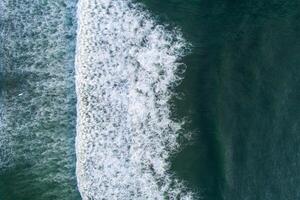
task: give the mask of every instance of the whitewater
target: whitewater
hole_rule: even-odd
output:
[[[84,200],[92,199],[96,200],[105,199],[192,199],[193,195],[170,171],[169,157],[178,149],[178,138],[181,124],[170,119],[170,106],[169,101],[173,95],[172,88],[178,84],[181,78],[178,72],[181,65],[180,60],[186,53],[187,44],[178,30],[170,31],[165,26],[159,25],[144,7],[128,0],[79,0],[77,14],[78,22],[75,63],[77,104],[76,151],[77,158],[76,171],[79,190]]]

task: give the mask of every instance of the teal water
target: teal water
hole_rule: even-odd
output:
[[[51,200],[55,199],[68,200],[80,199],[76,184],[75,169],[75,149],[74,145],[75,131],[75,110],[74,69],[75,33],[76,29],[75,10],[75,1],[51,0],[1,0],[0,5],[0,82],[1,86],[0,109],[0,200]]]
[[[300,33],[300,1],[282,1],[278,0],[258,1],[228,1],[188,0],[184,1],[176,0],[145,0],[143,1],[154,13],[159,15],[161,20],[181,28],[185,37],[193,44],[192,54],[185,58],[185,62],[188,66],[182,85],[177,89],[182,99],[176,101],[177,105],[174,112],[179,116],[188,116],[190,122],[187,126],[187,131],[194,131],[194,139],[174,158],[173,168],[181,178],[202,194],[203,199],[216,200],[222,199],[235,200],[277,200],[288,199],[292,200],[300,198],[300,175],[299,171],[300,161],[300,135],[300,107],[299,103],[300,91],[300,41],[299,37]]]
[[[296,0],[287,1],[279,0],[258,0],[250,1],[220,0],[135,0],[142,3],[156,16],[158,21],[180,29],[184,38],[192,44],[191,53],[184,58],[187,68],[181,85],[176,88],[178,98],[173,98],[173,119],[187,119],[183,131],[193,133],[192,140],[182,140],[182,150],[172,157],[172,172],[204,200],[291,200],[300,199],[300,104],[300,56],[300,2]],[[74,64],[76,22],[75,17],[75,1],[59,0],[1,0],[0,5],[0,134],[0,200],[74,200],[81,199],[77,190],[75,171],[75,149],[74,145],[76,116],[75,107]]]

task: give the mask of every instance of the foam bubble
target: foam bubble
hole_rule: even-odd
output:
[[[181,125],[170,119],[170,107],[168,103],[172,95],[170,89],[180,78],[176,75],[176,71],[180,64],[179,60],[184,54],[186,44],[180,33],[167,31],[163,26],[157,24],[143,8],[127,0],[80,0],[78,4],[78,22],[76,62],[77,118],[77,134],[76,141],[77,163],[77,176],[79,189],[84,200],[91,199],[166,199],[192,199],[192,193],[187,190],[184,185],[169,173],[169,155],[178,148],[177,137]]]

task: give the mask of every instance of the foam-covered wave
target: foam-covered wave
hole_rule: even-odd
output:
[[[176,74],[179,65],[178,60],[183,56],[185,48],[185,42],[179,33],[167,31],[164,27],[156,24],[149,14],[140,7],[127,0],[80,0],[78,4],[78,22],[76,64],[77,116],[77,136],[76,140],[78,185],[83,199],[169,199],[192,199],[192,194],[185,189],[183,185],[170,174],[168,160],[171,154],[178,146],[177,140],[178,132],[181,126],[170,119],[170,109],[168,103],[172,95],[170,88],[180,79]]]

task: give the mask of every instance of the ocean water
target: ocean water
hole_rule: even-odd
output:
[[[49,200],[152,199],[253,200],[291,200],[300,199],[300,103],[300,56],[300,1],[266,0],[243,1],[225,0],[92,0],[0,0],[0,200]]]
[[[74,144],[76,121],[76,109],[75,104],[76,100],[74,78],[74,58],[76,25],[75,14],[76,2],[59,0],[0,0],[0,50],[1,88],[0,105],[1,111],[0,140],[0,200],[50,200],[57,199],[66,200],[81,199],[77,189],[75,171],[75,148]]]
[[[202,194],[203,199],[217,200],[221,199],[236,200],[265,200],[300,199],[300,175],[299,171],[300,161],[299,137],[300,113],[299,97],[300,93],[300,47],[299,32],[300,2],[296,0],[289,1],[271,0],[248,1],[216,0],[188,0],[184,1],[172,0],[142,0],[152,12],[160,16],[160,20],[181,27],[183,34],[187,40],[193,44],[192,53],[183,59],[187,66],[182,84],[178,87],[177,92],[181,94],[181,99],[176,101],[176,106],[173,111],[174,115],[178,117],[184,116],[190,119],[190,123],[186,124],[186,128],[194,133],[194,139],[190,142],[185,143],[182,151],[173,158],[173,170],[179,175],[180,179],[186,180],[190,185]]]
[[[114,1],[110,0],[94,1],[80,0],[78,6],[78,26],[76,60],[75,64],[76,72],[77,114],[77,134],[76,141],[77,163],[77,177],[79,189],[83,199],[159,199],[170,198],[191,199],[192,195],[181,182],[173,177],[169,170],[169,159],[171,152],[175,151],[178,145],[177,140],[181,124],[170,119],[170,106],[168,102],[172,95],[171,87],[175,86],[181,78],[179,72],[184,67],[180,60],[185,51],[185,42],[180,33],[168,30],[154,21],[149,13],[142,7],[129,1]]]

